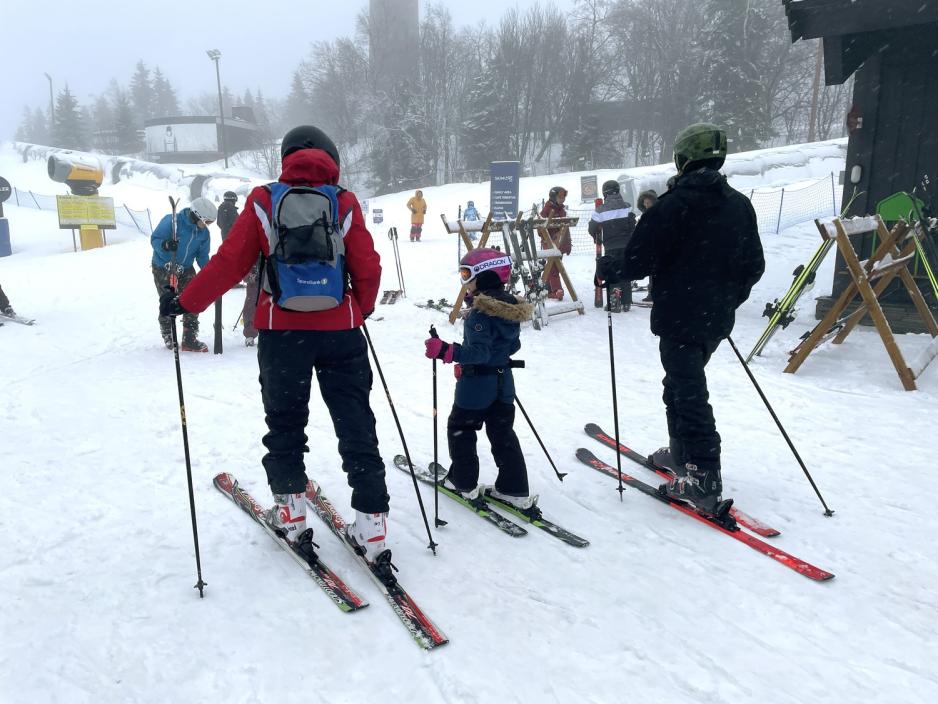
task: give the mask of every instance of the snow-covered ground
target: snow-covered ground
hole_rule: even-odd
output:
[[[15,256],[0,259],[0,281],[18,311],[40,321],[32,328],[7,323],[1,330],[0,485],[0,701],[7,702],[266,702],[297,699],[330,702],[769,702],[920,703],[938,701],[938,629],[934,616],[938,582],[933,535],[938,528],[927,481],[938,446],[934,431],[938,365],[926,370],[915,393],[904,392],[874,331],[858,329],[842,347],[821,349],[794,375],[781,374],[789,349],[812,321],[807,300],[798,321],[775,337],[753,369],[836,514],[828,519],[727,344],[720,347],[707,371],[724,447],[724,490],[745,510],[782,530],[776,545],[838,575],[819,585],[630,489],[620,500],[613,481],[577,462],[572,452],[583,445],[611,463],[615,456],[582,434],[584,422],[612,426],[606,316],[588,303],[585,316],[558,316],[543,332],[524,328],[518,392],[567,480],[558,484],[521,417],[516,425],[527,451],[532,485],[547,515],[593,542],[585,551],[571,548],[534,529],[524,539],[510,539],[443,497],[439,507],[449,525],[434,532],[439,555],[431,556],[410,479],[389,464],[390,534],[402,581],[452,642],[429,654],[418,649],[343,547],[315,522],[323,558],[372,603],[364,612],[342,615],[281,550],[210,485],[216,471],[231,471],[264,503],[270,500],[260,462],[264,427],[254,353],[231,328],[245,294],[235,289],[225,299],[225,355],[184,355],[183,370],[206,596],[197,596],[173,359],[160,343],[147,239],[127,229],[110,234],[108,248],[75,254],[52,214],[7,205]],[[459,336],[441,314],[418,309],[413,302],[456,296],[456,246],[438,219],[469,199],[486,202],[484,186],[454,185],[424,190],[431,210],[423,243],[407,243],[406,193],[371,200],[387,220],[372,230],[386,266],[383,288],[397,288],[387,227],[398,226],[408,299],[379,308],[369,327],[414,459],[426,461],[432,454],[431,378],[422,343],[432,322],[446,340]],[[625,441],[648,452],[666,439],[656,340],[648,331],[648,309],[614,317],[620,423]],[[734,338],[745,353],[763,329],[762,307],[789,287],[792,269],[817,247],[817,230],[808,223],[763,238],[769,270],[739,314]],[[346,513],[348,493],[326,410],[314,397],[307,468]],[[372,396],[384,456],[388,460],[402,449],[381,387]],[[167,193],[119,183],[121,200],[162,213]],[[591,298],[592,257],[567,258],[579,295]],[[521,203],[542,198],[551,184],[578,185],[569,175],[525,180]],[[19,183],[33,176],[11,151],[0,150],[0,174]],[[927,336],[901,335],[898,341],[910,361],[927,343]],[[452,398],[453,379],[443,373],[439,397],[444,418]],[[830,290],[833,255],[820,271],[815,296]],[[493,464],[482,439],[483,480],[493,478]],[[211,338],[211,315],[204,314],[203,339]]]

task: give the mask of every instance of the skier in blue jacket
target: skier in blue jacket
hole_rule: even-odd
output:
[[[198,263],[200,269],[207,265],[210,255],[210,237],[208,227],[217,217],[217,207],[206,198],[200,197],[176,214],[176,240],[173,239],[172,214],[164,216],[151,235],[151,244],[153,251],[151,262],[153,276],[158,295],[162,295],[170,284],[170,276],[176,275],[176,293],[181,293],[196,274],[194,263]],[[183,338],[180,347],[183,351],[208,352],[208,346],[197,339],[199,327],[198,315],[188,313],[183,316]],[[168,316],[158,316],[161,333],[166,348],[172,349],[172,318]]]

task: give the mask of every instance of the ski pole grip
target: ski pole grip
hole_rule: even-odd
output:
[[[429,333],[432,338],[437,338],[439,337],[436,329],[435,326],[431,325]]]

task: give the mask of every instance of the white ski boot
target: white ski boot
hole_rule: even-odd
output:
[[[493,486],[486,489],[485,493],[493,498],[510,505],[522,512],[530,510],[536,506],[538,495],[521,497],[501,493]]]
[[[457,494],[467,501],[471,503],[478,501],[480,499],[480,495],[483,489],[483,485],[479,484],[474,488],[468,491],[461,490],[455,486],[448,475],[440,480],[440,484],[449,491]]]
[[[266,521],[274,530],[283,534],[289,542],[295,544],[301,535],[307,530],[306,519],[306,513],[307,507],[304,493],[273,494],[275,505],[267,511]]]
[[[387,513],[366,513],[356,510],[356,517],[354,522],[346,526],[346,533],[358,547],[364,550],[365,558],[370,562],[375,562],[377,557],[387,550],[386,543],[386,525]]]

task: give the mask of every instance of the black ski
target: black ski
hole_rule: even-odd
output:
[[[383,571],[374,563],[368,561],[362,552],[350,541],[345,531],[345,522],[338,511],[322,492],[321,488],[314,482],[308,481],[306,498],[309,505],[330,529],[350,551],[367,571],[381,591],[394,612],[400,619],[418,645],[425,649],[429,650],[448,643],[448,639],[420,609],[389,569]]]
[[[527,534],[526,530],[521,526],[502,516],[490,508],[481,496],[475,500],[471,501],[457,493],[453,492],[441,485],[437,485],[439,492],[448,497],[497,527],[505,533],[513,537],[521,537]],[[414,464],[414,469],[417,479],[431,486],[435,486],[434,475],[432,469]],[[409,474],[410,468],[404,455],[395,455],[394,462],[396,467]],[[438,464],[441,481],[445,471]]]
[[[528,509],[520,509],[497,498],[492,496],[487,490],[483,495],[485,502],[493,505],[519,518],[544,531],[556,538],[574,547],[583,548],[589,546],[589,541],[544,518],[540,509],[536,504]]]
[[[264,518],[264,509],[247,491],[240,487],[234,477],[227,473],[220,473],[212,480],[217,489],[245,512],[298,563],[340,609],[345,612],[353,612],[369,605],[350,588],[331,569],[327,567],[311,549],[313,545],[309,543],[307,553],[302,552],[287,542],[278,532],[271,528]]]

